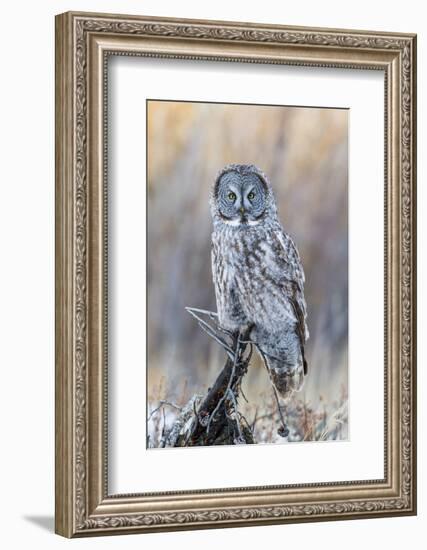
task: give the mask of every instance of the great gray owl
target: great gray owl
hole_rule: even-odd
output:
[[[296,246],[280,224],[272,188],[265,174],[253,165],[230,164],[221,170],[216,179],[211,193],[210,204],[213,221],[212,244],[212,269],[219,323],[222,328],[235,333],[250,329],[250,340],[254,342],[265,362],[275,387],[281,396],[287,397],[294,391],[301,389],[308,368],[304,355],[304,347],[309,335],[306,322],[306,304],[304,296],[304,272]]]

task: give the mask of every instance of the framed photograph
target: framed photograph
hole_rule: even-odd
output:
[[[406,515],[416,514],[416,35],[409,34],[325,29],[69,12],[56,17],[56,533],[68,537]]]

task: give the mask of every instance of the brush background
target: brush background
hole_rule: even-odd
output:
[[[203,393],[214,380],[224,361],[224,355],[219,346],[204,334],[185,310],[189,306],[216,311],[211,271],[210,238],[212,228],[209,207],[209,193],[218,169],[231,162],[256,164],[267,174],[274,188],[280,220],[297,244],[306,274],[306,295],[310,336],[306,353],[309,369],[303,391],[295,395],[293,404],[305,407],[304,415],[319,413],[324,421],[346,402],[348,375],[347,347],[348,341],[348,110],[333,109],[162,101],[150,100],[147,105],[148,137],[148,321],[148,404],[151,411],[162,398],[182,405],[195,393]],[[242,388],[250,404],[243,404],[247,418],[252,421],[256,414],[265,416],[272,411],[270,382],[261,361],[255,356]],[[267,442],[276,441],[274,429],[270,434],[271,419],[267,418],[260,428],[259,439]],[[347,418],[345,413],[338,430],[330,436],[335,439],[347,438]],[[300,425],[304,439],[318,439],[308,429]],[[153,438],[161,427],[158,420],[148,429]],[[173,410],[168,410],[167,424],[173,420]]]

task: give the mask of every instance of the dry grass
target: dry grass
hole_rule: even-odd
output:
[[[278,433],[280,426],[279,418],[273,397],[266,397],[265,406],[258,407],[248,404],[243,408],[245,416],[253,419],[251,425],[257,443],[273,443],[334,440],[346,440],[348,436],[348,400],[344,387],[339,399],[333,403],[327,402],[320,396],[316,404],[301,398],[294,396],[285,407],[285,413],[289,434],[287,438],[282,438]]]
[[[316,400],[306,400],[304,394],[294,394],[284,405],[283,410],[285,414],[289,434],[286,438],[279,435],[279,430],[281,426],[280,419],[276,404],[272,391],[262,393],[256,403],[246,402],[242,395],[239,400],[239,410],[245,422],[251,430],[257,443],[262,444],[275,444],[310,441],[339,441],[348,439],[348,398],[346,390],[342,385],[338,398],[334,401],[328,401],[320,394]],[[167,399],[165,379],[162,379],[160,384],[157,388],[157,396],[150,395],[148,407],[147,438],[147,447],[152,448],[163,447],[166,435],[171,429],[184,407],[188,406],[189,400],[185,382],[179,398],[174,400]],[[202,398],[202,394],[194,394],[191,398],[193,402],[192,407],[197,405]]]

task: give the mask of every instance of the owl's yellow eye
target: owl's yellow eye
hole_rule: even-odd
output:
[[[254,192],[250,192],[248,195],[248,199],[251,200],[253,200],[255,198],[255,194]]]
[[[228,198],[231,202],[232,201],[236,200],[236,194],[233,192],[229,192],[228,194]]]

